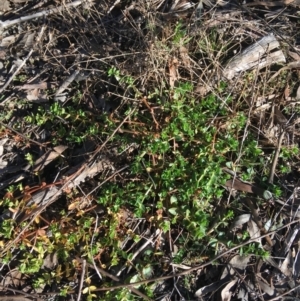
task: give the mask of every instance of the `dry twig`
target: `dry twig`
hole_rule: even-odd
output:
[[[61,13],[64,9],[74,7],[76,7],[84,3],[90,4],[93,2],[89,0],[88,1],[84,0],[78,0],[61,6],[60,6],[56,8],[48,9],[45,10],[34,14],[18,18],[19,19],[3,21],[5,22],[0,21],[0,31],[10,27],[17,24],[28,21],[33,19],[47,16],[52,14]]]
[[[77,301],[80,301],[81,299],[82,290],[84,279],[86,267],[86,261],[84,258],[82,261],[82,270],[80,282],[78,292]]]
[[[286,132],[284,129],[281,131],[280,138],[279,136],[277,147],[272,161],[272,165],[270,171],[269,179],[268,181],[271,185],[273,182],[275,171],[277,164],[280,152],[283,139]]]

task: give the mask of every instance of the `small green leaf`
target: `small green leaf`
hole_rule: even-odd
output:
[[[178,202],[176,201],[178,201],[176,196],[174,195],[173,194],[170,198],[170,203],[173,204]]]
[[[175,215],[177,214],[177,208],[169,208],[168,210],[170,214]]]
[[[267,200],[271,199],[273,195],[272,194],[270,191],[266,190],[265,190],[263,194],[263,198],[266,200]]]

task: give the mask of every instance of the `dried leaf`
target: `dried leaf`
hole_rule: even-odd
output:
[[[21,42],[19,43],[22,43],[23,47],[23,49],[28,50],[29,50],[33,47],[34,41],[35,35],[36,37],[36,32],[33,32],[29,33],[29,32],[25,34]]]
[[[218,290],[226,283],[228,282],[227,278],[225,278],[221,280],[210,284],[203,287],[197,290],[195,294],[195,297],[199,298],[203,296],[208,293],[217,291]]]
[[[290,267],[292,260],[292,255],[290,250],[289,250],[284,260],[280,266],[280,270],[285,276],[290,277],[292,275],[292,271]]]
[[[70,210],[70,211],[75,209],[78,208],[79,208],[79,201],[77,201],[72,203],[68,206],[68,210]]]
[[[28,2],[28,0],[10,0],[14,3],[23,3]]]
[[[0,144],[1,146],[5,145],[8,140],[8,138],[3,138],[0,140]]]
[[[242,215],[241,215],[234,219],[234,220],[230,228],[231,229],[233,229],[241,226],[249,221],[251,217],[251,214],[244,214]]]
[[[252,240],[256,240],[257,242],[261,244],[261,237],[260,239],[261,234],[259,228],[256,223],[252,220],[251,219],[248,223],[248,225],[247,229],[249,233]]]
[[[94,177],[95,175],[108,168],[113,169],[113,166],[111,162],[103,158],[103,159],[98,162],[94,164],[90,167],[88,166],[73,180],[72,181],[72,185],[77,186],[85,181],[85,179],[89,177],[90,178]]]
[[[43,89],[41,90],[47,89],[51,89],[55,87],[55,84],[48,82],[38,82],[40,83],[30,84],[25,84],[22,86],[18,87],[18,89],[22,90],[26,90]]]
[[[287,123],[288,121],[284,115],[283,115],[278,106],[275,106],[274,111],[274,113],[275,121],[281,125],[283,125]]]
[[[0,11],[3,12],[9,11],[11,8],[10,9],[10,4],[8,0],[1,0],[0,5]]]
[[[80,71],[79,70],[75,70],[69,77],[64,80],[64,81],[60,86],[57,91],[56,90],[55,96],[58,97],[61,95],[63,95],[63,93],[76,78]]]
[[[284,97],[286,101],[290,96],[291,90],[290,91],[290,86],[287,84],[284,91]]]
[[[171,89],[173,89],[175,85],[176,80],[178,80],[178,75],[177,71],[178,67],[178,60],[175,58],[169,60],[169,82]]]
[[[6,37],[1,40],[0,47],[1,47],[5,48],[9,46],[15,42],[17,38],[15,35],[11,35],[11,36]]]
[[[237,300],[244,301],[248,301],[248,296],[249,298],[248,292],[244,287],[240,287],[239,290],[237,297]]]
[[[272,288],[264,282],[258,279],[257,278],[257,282],[262,290],[263,291],[270,296],[273,296],[275,293],[275,289]]]
[[[57,252],[52,253],[54,254],[48,254],[45,258],[43,262],[42,268],[48,268],[46,269],[52,270],[56,267],[58,263],[58,259]]]
[[[186,68],[190,69],[190,57],[189,57],[187,48],[183,46],[180,46],[179,50],[180,56],[182,60],[183,64]]]
[[[45,236],[46,235],[46,231],[45,230],[40,228],[41,229],[38,229],[36,233],[38,237],[39,236]]]
[[[204,81],[199,77],[196,88],[195,87],[195,91],[197,94],[198,92],[200,96],[204,96],[209,92],[212,90],[212,89],[210,85]]]
[[[62,93],[64,94],[60,94],[56,96],[55,95],[55,99],[57,102],[64,103],[66,101],[68,94],[69,93]]]
[[[16,269],[9,271],[2,280],[0,284],[0,291],[6,290],[5,289],[5,287],[12,287],[16,288],[24,286],[26,284],[26,280],[27,276],[26,276]],[[22,300],[26,300],[24,299],[22,298]]]
[[[35,90],[28,91],[26,98],[30,101],[35,100],[37,100],[39,95],[39,90],[37,89],[33,89]]]
[[[48,151],[37,160],[36,161],[33,167],[33,171],[36,172],[38,172],[44,169],[44,167],[50,163],[63,153],[67,148],[67,146],[59,145],[61,146],[54,147],[53,150]]]
[[[298,53],[290,51],[288,53],[290,56],[291,57],[296,61],[300,61],[300,55],[299,57]]]
[[[248,264],[251,259],[251,255],[245,256],[236,255],[230,260],[228,264],[225,268],[222,274],[220,279],[224,279],[228,276],[230,275],[234,275],[236,273],[236,269],[237,269],[241,272],[243,272],[245,270],[248,265]]]
[[[232,292],[229,290],[236,284],[237,280],[237,279],[230,281],[223,289],[221,293],[221,295],[222,301],[229,301],[231,300]]]
[[[294,261],[293,270],[293,275],[294,279],[298,279],[297,278],[300,272],[300,259],[299,250],[298,250]]]
[[[300,85],[297,89],[296,96],[296,100],[300,100]]]
[[[5,173],[6,168],[8,164],[8,161],[2,161],[1,159],[0,164],[0,175]]]
[[[190,1],[181,1],[177,0],[176,2],[175,0],[170,10],[171,11],[175,11],[179,10],[181,11],[191,9],[189,8],[193,7],[193,5]]]
[[[48,98],[46,94],[40,94],[42,93],[38,90],[40,89],[34,89],[27,92],[27,96],[26,97],[29,101],[37,103],[41,103],[48,102]]]
[[[225,184],[226,187],[232,188],[237,190],[240,191],[257,194],[258,195],[260,196],[264,196],[265,190],[264,190],[259,187],[240,181],[242,180],[236,179],[234,181],[232,180],[228,180]]]

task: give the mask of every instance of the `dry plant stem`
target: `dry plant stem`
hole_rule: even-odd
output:
[[[16,70],[7,81],[0,89],[0,93],[2,93],[9,85],[13,79],[18,73],[20,71],[27,61],[31,56],[33,52],[33,49],[31,49],[26,57],[19,66]]]
[[[43,17],[52,14],[61,13],[64,9],[74,7],[76,7],[82,4],[83,3],[87,3],[87,1],[83,0],[79,0],[71,3],[66,4],[58,7],[57,8],[49,9],[30,15],[18,18],[19,19],[12,20],[8,20],[4,22],[0,21],[0,30],[3,29],[7,28],[20,23],[28,21],[33,19]]]
[[[19,298],[20,301],[23,301],[25,297],[31,298],[28,300],[32,300],[32,298],[35,298],[35,301],[40,301],[44,300],[38,297],[40,296],[38,294],[30,293],[30,294],[17,289],[11,288],[9,286],[5,286],[1,285],[0,286],[3,290],[7,290],[12,292],[20,294],[19,296],[15,296],[17,295],[15,294],[11,296],[13,298]],[[7,296],[0,296],[0,300],[4,300],[6,301],[11,299],[4,299],[9,297],[11,297],[6,295]],[[55,293],[55,295],[57,294],[59,293]],[[12,299],[10,300],[14,300],[16,299]]]
[[[274,26],[273,28],[265,19],[260,17],[258,14],[254,14],[247,6],[248,5],[243,5],[243,8],[251,15],[253,15],[263,23],[269,30],[275,34],[283,41],[292,49],[299,55],[300,54],[298,50],[281,34],[280,33],[278,30],[274,30]]]
[[[152,279],[145,280],[133,283],[121,285],[113,287],[96,289],[95,291],[106,291],[116,289],[138,285],[147,283],[152,282],[169,279],[174,277],[175,275],[176,277],[186,275],[203,268],[212,264],[217,260],[221,258],[225,255],[229,254],[234,251],[253,242],[257,242],[257,238],[254,238],[247,241],[220,254],[213,259],[209,261],[206,263],[196,266],[182,272],[172,275],[159,277]],[[293,221],[286,225],[276,230],[272,231],[271,231],[267,234],[262,235],[258,238],[263,238],[267,236],[268,235],[275,233],[284,229],[295,223],[299,222],[299,218],[298,220]],[[69,293],[73,293],[73,290],[72,292]]]
[[[45,145],[38,142],[27,137],[14,129],[8,125],[4,124],[1,120],[0,122],[0,125],[4,127],[5,128],[9,129],[10,131],[15,133],[17,135],[21,137],[26,141],[26,140],[43,148],[47,147]]]
[[[31,49],[26,57],[22,62],[20,65],[12,75],[3,86],[3,87],[0,88],[0,93],[2,93],[9,85],[13,79],[18,73],[20,71],[27,61],[31,56],[33,52],[33,49]],[[45,29],[45,25],[44,27],[43,25],[38,35],[36,42],[36,45],[40,41]],[[1,22],[0,24],[0,29],[1,27]]]
[[[57,190],[57,191],[46,203],[36,210],[34,214],[33,213],[32,218],[12,242],[8,243],[2,251],[0,255],[0,257],[4,256],[5,253],[18,241],[35,220],[38,215],[42,212],[51,204],[56,201],[56,197],[61,194],[62,191],[67,188],[70,183],[76,176],[82,172],[87,165],[88,164],[83,164],[81,168],[75,173],[69,177],[69,178],[61,188]]]
[[[161,232],[158,228],[154,234],[153,234],[148,238],[146,238],[147,241],[135,252],[130,260],[132,262],[133,262],[135,258],[139,255],[139,253],[147,247],[150,243],[154,244],[154,240],[160,235]],[[122,272],[127,266],[125,264],[119,271],[117,274],[119,277]]]
[[[82,290],[84,279],[86,267],[86,262],[85,258],[82,262],[82,270],[80,282],[78,292],[77,301],[80,301],[81,299]]]
[[[230,249],[220,254],[211,260],[203,264],[195,266],[189,269],[179,273],[145,280],[132,283],[119,285],[112,287],[106,287],[97,289],[94,291],[111,291],[115,289],[125,288],[129,288],[133,290],[132,286],[144,284],[157,281],[166,280],[175,277],[186,275],[203,268],[208,266],[214,263],[225,255],[229,254],[236,250],[253,242],[257,242],[257,238],[263,238],[274,233],[279,232],[293,224],[298,223],[300,219],[297,219],[275,230],[268,232],[268,233],[252,239],[250,239],[246,242],[242,243],[237,246]],[[60,292],[50,292],[52,293],[40,294],[35,294],[39,296],[48,295],[55,295]],[[74,289],[67,292],[69,294],[73,294],[75,293]],[[299,285],[288,292],[295,290],[300,287]],[[281,296],[278,296],[273,299],[269,300],[272,301],[277,299]],[[289,292],[282,294],[284,295]]]
[[[24,298],[24,296],[20,295],[19,296],[13,295],[10,296],[8,295],[4,296],[0,296],[0,301],[2,300],[3,301],[32,301],[32,297],[31,295],[29,300],[29,298]],[[36,299],[33,300],[35,301],[44,301],[40,298]]]
[[[123,124],[127,121],[134,112],[136,109],[137,108],[133,108],[131,111],[118,126],[111,135],[111,136],[107,138],[105,142],[97,148],[92,156],[89,161],[89,162],[93,162],[92,161],[97,155],[104,147],[114,136],[120,129]]]
[[[63,190],[67,188],[72,180],[74,179],[93,161],[97,155],[112,138],[120,128],[125,122],[132,114],[135,110],[137,108],[135,108],[131,110],[131,111],[115,130],[112,134],[103,144],[98,147],[92,156],[87,163],[83,164],[75,173],[71,175],[60,189],[43,205],[38,208],[32,216],[31,220],[28,223],[17,236],[12,242],[8,243],[4,249],[2,251],[0,255],[2,257],[20,238],[31,225],[34,221],[37,216],[42,212],[51,204],[56,201],[56,197],[61,194]]]
[[[79,73],[80,72],[79,70],[75,70],[61,85],[56,92],[55,95],[56,96],[60,95],[63,91],[67,89],[70,84],[74,81],[76,77]]]
[[[282,130],[282,131],[278,140],[278,145],[274,155],[271,168],[268,182],[271,184],[273,184],[274,176],[276,167],[278,160],[279,155],[281,148],[282,143],[284,135],[285,135],[285,130]]]
[[[96,272],[101,280],[102,280],[102,278],[101,274],[102,274],[107,277],[108,277],[114,281],[119,282],[120,280],[119,278],[107,272],[101,268],[97,266],[94,260],[93,256],[91,256],[91,258],[93,265],[92,265],[88,263],[88,267],[95,269]],[[94,243],[94,239],[96,231],[98,227],[98,221],[99,219],[97,214],[95,211],[96,219],[93,235],[92,237],[90,246],[91,250]],[[152,300],[138,290],[134,288],[131,288],[131,291],[137,295],[148,301],[152,301]],[[85,260],[79,258],[75,258],[83,264],[84,264],[84,260],[86,262]],[[77,298],[77,301],[81,300],[80,299]],[[81,288],[80,291],[81,293]]]
[[[104,184],[111,179],[117,175],[117,174],[126,169],[130,166],[128,165],[125,166],[115,172],[110,176],[108,177],[98,185],[85,196],[88,197],[90,195]]]
[[[98,227],[98,216],[96,212],[94,211],[95,212],[96,220],[94,230],[92,237],[90,246],[91,252],[91,258],[94,268],[100,279],[101,281],[102,279],[102,277],[98,268],[97,267],[95,262],[94,259],[92,252],[92,248],[94,243],[95,234]],[[79,299],[78,301],[80,301]]]
[[[264,227],[263,223],[262,223],[257,211],[254,206],[250,198],[247,198],[246,200],[247,204],[249,207],[251,211],[254,222],[256,223],[260,231],[260,233],[265,234],[266,234],[266,241],[272,248],[273,244],[272,241],[270,237]]]
[[[113,280],[118,282],[119,280],[120,279],[115,276],[109,273],[103,269],[97,266],[97,270],[99,270],[104,276],[109,278]],[[87,263],[87,267],[94,269],[95,269],[94,265],[89,263]],[[83,262],[83,259],[82,259],[78,257],[76,257],[76,260],[81,263]]]
[[[103,269],[99,267],[97,267],[97,271],[98,270],[105,276],[113,280],[113,281],[120,282],[120,279],[117,277],[109,273]],[[152,301],[154,301],[142,293],[137,289],[133,287],[131,287],[130,290],[137,295],[143,298],[143,300]],[[87,263],[87,266],[90,268],[95,269],[95,267],[91,264]],[[79,258],[75,258],[79,261],[82,262],[83,260]],[[52,294],[51,292],[50,294]]]

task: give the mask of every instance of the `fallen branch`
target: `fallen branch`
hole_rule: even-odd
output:
[[[30,15],[18,18],[18,19],[3,21],[5,22],[0,21],[0,30],[3,30],[14,25],[31,20],[37,18],[44,17],[52,14],[61,13],[64,9],[72,7],[76,7],[82,4],[83,3],[90,3],[93,1],[87,0],[77,0],[79,1],[74,1],[74,2],[63,5],[56,8],[47,9],[43,11]]]
[[[252,45],[248,47],[241,53],[232,58],[224,70],[224,76],[231,80],[241,72],[251,69],[255,68],[259,69],[263,68],[272,64],[285,63],[285,56],[281,50],[274,50],[280,47],[279,43],[274,35],[270,34],[270,35],[264,37]]]

